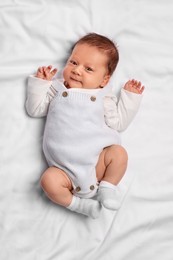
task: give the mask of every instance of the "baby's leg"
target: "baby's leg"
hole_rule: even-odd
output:
[[[72,196],[73,196],[71,192],[72,188],[72,184],[70,180],[65,173],[61,169],[54,167],[50,167],[44,172],[41,178],[40,183],[42,187],[42,188],[48,197],[54,202],[60,205],[65,207],[69,206],[72,200]]]
[[[127,167],[127,163],[128,159],[127,153],[123,147],[119,145],[112,145],[112,146],[105,148],[100,155],[96,168],[97,177],[100,182],[98,194],[98,198],[105,207],[113,210],[117,209],[118,205],[116,199],[117,188],[116,186],[120,181],[125,173]]]
[[[72,189],[72,184],[70,180],[66,174],[61,169],[54,167],[49,167],[43,174],[40,182],[43,189],[46,194],[52,201],[73,211],[89,216],[93,218],[97,218],[99,215],[101,208],[101,206],[99,202],[95,200],[89,199],[81,199],[75,196],[71,193]]]

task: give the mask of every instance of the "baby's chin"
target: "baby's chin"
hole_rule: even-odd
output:
[[[71,84],[66,81],[65,80],[64,84],[67,89],[74,88],[83,88],[82,84],[77,84],[79,83],[75,84],[77,83]]]

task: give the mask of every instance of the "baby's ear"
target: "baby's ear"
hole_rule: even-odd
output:
[[[110,79],[110,75],[105,75],[101,85],[101,87],[103,87],[108,84],[108,83]]]

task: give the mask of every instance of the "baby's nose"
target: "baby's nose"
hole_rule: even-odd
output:
[[[78,74],[76,75],[81,75],[81,68],[78,64],[78,66],[75,66],[73,69],[73,73]]]

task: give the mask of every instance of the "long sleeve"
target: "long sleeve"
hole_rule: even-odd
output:
[[[113,95],[109,95],[105,97],[104,105],[105,113],[105,121],[108,126],[120,132],[125,130],[129,125],[135,116],[139,108],[141,102],[142,96],[143,95],[133,93],[125,90],[123,87],[120,94],[119,100],[114,96]]]
[[[51,101],[55,95],[56,94],[56,90],[51,86],[52,82],[52,81],[45,80],[32,76],[30,76],[28,80],[27,91],[26,109],[28,114],[33,117],[42,117],[47,115],[49,105]]]

